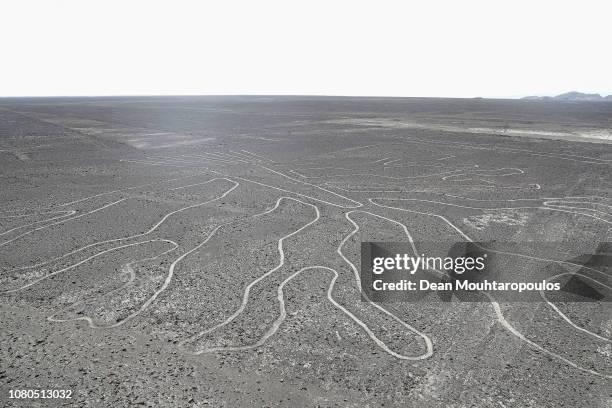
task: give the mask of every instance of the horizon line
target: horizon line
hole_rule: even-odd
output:
[[[133,97],[237,97],[309,97],[332,98],[367,98],[410,99],[482,99],[505,100],[518,100],[529,97],[551,98],[568,93],[573,92],[588,94],[597,94],[604,98],[607,96],[612,96],[612,93],[583,92],[579,91],[568,91],[558,94],[534,94],[514,96],[421,96],[395,95],[353,95],[331,94],[269,94],[247,93],[243,94],[239,93],[218,93],[213,94],[199,93],[185,93],[167,94],[163,93],[129,94],[98,94],[48,95],[0,95],[0,99],[27,98],[118,98],[124,97],[128,98]]]

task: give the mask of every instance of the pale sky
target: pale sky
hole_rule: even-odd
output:
[[[260,0],[243,1],[133,0],[0,0],[0,96],[198,94],[279,94],[388,96],[512,97],[536,94],[552,95],[572,90],[612,94],[612,1],[482,0],[424,1]]]

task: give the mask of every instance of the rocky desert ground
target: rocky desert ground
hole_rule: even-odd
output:
[[[612,403],[612,317],[610,305],[610,263],[591,267],[590,278],[605,297],[599,302],[465,302],[373,303],[361,300],[359,270],[361,241],[506,241],[559,243],[559,253],[547,259],[552,263],[581,254],[580,242],[605,243],[612,240],[612,103],[525,100],[293,97],[0,98],[0,317],[0,406],[164,407],[610,407]],[[72,399],[9,399],[9,391],[25,389],[72,390]],[[508,255],[516,269],[529,272],[534,260]]]

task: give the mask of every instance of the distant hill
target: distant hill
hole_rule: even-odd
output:
[[[559,100],[580,101],[588,101],[603,100],[602,96],[599,94],[590,94],[578,92],[572,91],[574,92],[569,92],[558,95],[553,98]]]
[[[521,99],[528,100],[548,100],[571,101],[612,101],[612,95],[610,95],[603,97],[599,94],[590,94],[573,91],[558,95],[553,97],[547,96],[526,96]]]

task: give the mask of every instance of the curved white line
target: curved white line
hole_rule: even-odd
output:
[[[222,178],[234,184],[235,185],[221,195],[210,200],[178,209],[166,214],[165,216],[146,232],[123,238],[119,238],[96,242],[82,247],[67,253],[61,256],[39,264],[31,266],[13,269],[13,271],[34,268],[32,267],[42,266],[47,264],[74,254],[88,248],[108,243],[126,241],[135,238],[147,236],[153,232],[170,217],[177,213],[193,208],[195,208],[223,198],[226,196],[239,186],[239,184],[233,180]],[[209,182],[222,179],[220,178],[215,178],[208,181]]]
[[[222,322],[217,324],[210,328],[202,331],[180,342],[179,347],[186,343],[194,340],[206,334],[214,331],[230,323],[243,313],[248,303],[250,292],[252,287],[282,267],[285,263],[285,255],[283,246],[283,242],[287,239],[297,234],[317,222],[320,218],[320,214],[319,210],[316,206],[291,197],[280,197],[273,208],[259,215],[262,215],[268,213],[277,209],[280,204],[281,200],[286,199],[301,203],[310,207],[315,210],[316,217],[296,230],[280,238],[277,244],[277,250],[279,254],[279,263],[274,267],[248,284],[244,290],[241,303],[238,309]]]
[[[151,242],[164,242],[171,243],[174,247],[153,257],[140,259],[129,263],[125,265],[128,269],[130,274],[130,279],[126,283],[98,297],[103,297],[108,296],[125,288],[135,280],[135,273],[131,266],[136,263],[140,263],[144,261],[154,260],[164,255],[177,249],[179,246],[175,241],[164,239],[154,239],[114,248],[112,250],[121,249],[119,248],[145,244]],[[96,325],[91,317],[87,316],[82,316],[66,319],[60,319],[53,317],[56,315],[62,313],[78,304],[84,301],[80,300],[47,317],[47,320],[54,322],[61,323],[72,321],[77,321],[82,320],[87,322],[90,328],[106,328],[113,327],[112,325],[108,326],[102,326]]]
[[[345,214],[345,218],[354,226],[354,230],[349,233],[340,243],[336,251],[344,261],[348,264],[354,275],[358,288],[366,300],[376,308],[389,316],[403,326],[423,339],[426,346],[426,353],[415,357],[402,355],[392,351],[382,342],[375,337],[373,333],[368,333],[375,342],[388,353],[400,359],[409,360],[420,360],[425,359],[433,355],[433,343],[429,337],[404,321],[391,312],[386,309],[379,304],[370,300],[362,289],[362,282],[358,271],[354,264],[342,253],[342,248],[350,238],[358,232],[360,228],[359,225],[350,218],[350,214],[357,212],[365,213],[391,222],[396,224],[401,225],[411,244],[412,248],[416,254],[416,248],[414,245],[414,241],[406,226],[399,222],[367,211],[357,210],[353,210]]]
[[[65,213],[62,215],[42,220],[19,226],[0,233],[0,236],[8,234],[11,232],[34,225],[63,218],[68,217],[76,213],[76,210],[72,210],[68,211],[58,211],[54,213]],[[23,216],[17,216],[19,217],[23,217],[28,216],[30,215],[27,215]]]
[[[42,230],[48,228],[52,226],[57,225],[83,217],[97,212],[107,208],[115,205],[126,200],[125,198],[124,198],[105,205],[88,212],[80,214],[76,216],[69,218],[63,219],[59,221],[36,228],[25,232],[7,241],[0,243],[0,247],[8,244],[15,241],[36,231]]]
[[[499,321],[503,326],[513,334],[533,347],[582,371],[606,378],[612,378],[612,376],[604,374],[588,369],[581,367],[574,363],[555,353],[551,352],[534,342],[528,339],[511,325],[504,317],[499,305],[490,293],[482,292],[490,299]],[[376,203],[372,199],[368,199],[371,203],[377,206],[431,216],[441,219],[450,226],[469,242],[475,241],[465,234],[445,217],[437,214],[422,212],[384,205]],[[511,255],[528,259],[571,265],[575,266],[577,265],[569,262],[542,258],[509,252],[493,250],[488,251],[502,254]],[[599,339],[600,336],[587,330],[582,327],[582,331],[591,335]],[[582,265],[578,265],[584,268],[603,274],[603,272]],[[567,316],[565,316],[567,321]]]

